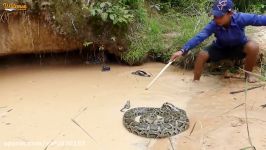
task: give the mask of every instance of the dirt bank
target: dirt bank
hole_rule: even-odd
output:
[[[3,12],[2,16],[8,17],[5,22],[0,21],[0,56],[7,55],[26,53],[33,53],[56,52],[62,52],[66,51],[75,50],[82,48],[82,43],[72,38],[68,38],[64,36],[54,32],[50,25],[44,21],[44,20],[40,15],[40,18],[36,17],[34,18],[28,14],[18,13],[12,13],[8,14],[7,12]]]

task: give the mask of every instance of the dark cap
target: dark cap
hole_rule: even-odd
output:
[[[211,14],[217,17],[221,17],[225,15],[227,12],[232,10],[234,6],[234,2],[233,4],[232,0],[216,0],[212,8],[212,10]]]

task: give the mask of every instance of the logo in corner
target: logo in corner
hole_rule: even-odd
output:
[[[26,4],[22,4],[8,3],[3,3],[4,10],[9,11],[16,11],[17,10],[22,11],[27,10],[27,5]]]

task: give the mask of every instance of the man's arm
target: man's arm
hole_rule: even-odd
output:
[[[211,22],[199,33],[189,41],[185,44],[181,50],[183,53],[187,53],[187,52],[195,47],[201,43],[210,36],[214,33],[215,29],[216,26],[214,22],[213,21]]]
[[[240,13],[239,19],[240,23],[244,26],[250,26],[248,25],[255,26],[266,26],[266,15],[260,15],[252,14],[244,13]]]

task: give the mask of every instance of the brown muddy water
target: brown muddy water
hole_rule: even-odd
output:
[[[171,66],[148,91],[144,90],[155,75],[163,68],[165,64],[152,62],[139,66],[132,67],[114,63],[108,64],[112,70],[108,72],[101,72],[101,64],[92,64],[86,63],[82,60],[70,61],[64,57],[40,59],[19,59],[10,57],[1,60],[0,71],[0,150],[7,150],[75,150],[165,150],[178,149],[187,150],[210,149],[238,149],[248,146],[247,136],[245,130],[245,121],[243,121],[243,106],[232,110],[236,106],[243,103],[243,94],[229,95],[230,91],[243,88],[244,82],[238,79],[224,79],[219,76],[203,76],[201,82],[197,83],[190,82],[194,73]],[[123,114],[120,110],[128,99],[132,108],[142,106],[159,107],[165,102],[169,102],[180,108],[185,109],[191,122],[190,128],[185,132],[169,139],[147,139],[131,134],[123,127],[122,120]],[[262,88],[251,91],[248,107],[253,119],[250,120],[252,129],[251,133],[258,148],[266,150],[266,121],[263,115],[266,111],[259,106],[265,102],[266,94]],[[133,75],[130,73],[140,69],[150,73],[154,76],[150,78]],[[195,129],[191,129],[195,123]]]

